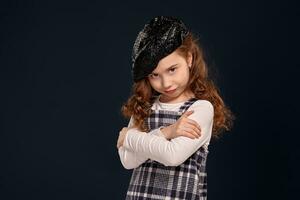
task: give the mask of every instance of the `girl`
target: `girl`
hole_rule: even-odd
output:
[[[131,178],[125,200],[136,199],[207,199],[207,185],[206,162],[211,136],[218,137],[222,130],[230,130],[234,116],[224,103],[212,81],[208,77],[207,67],[204,60],[202,50],[195,37],[186,27],[181,20],[171,17],[160,16],[154,18],[139,32],[134,45],[132,55],[133,94],[122,107],[122,112],[125,117],[131,117],[128,127],[124,127],[120,132],[117,144],[118,151],[121,162],[126,169],[134,169]]]

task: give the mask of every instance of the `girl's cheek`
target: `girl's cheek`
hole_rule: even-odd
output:
[[[155,83],[151,85],[153,86],[152,87],[156,90],[160,88],[159,85],[159,83]]]

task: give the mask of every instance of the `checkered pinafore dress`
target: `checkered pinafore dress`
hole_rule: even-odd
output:
[[[207,194],[207,185],[206,162],[208,151],[208,145],[203,145],[181,165],[177,166],[166,166],[156,161],[149,159],[133,170],[125,200],[150,200],[154,199],[159,200],[172,200],[170,199],[179,200],[206,200]],[[146,123],[151,130],[158,128],[161,126],[167,126],[176,122],[180,117],[197,99],[195,98],[191,98],[182,105],[179,109],[179,111],[153,110],[152,114],[148,118]],[[184,152],[184,147],[181,148]]]

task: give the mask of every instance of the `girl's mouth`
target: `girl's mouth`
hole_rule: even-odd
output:
[[[164,91],[169,94],[175,92],[176,90],[177,89],[172,89],[174,90]]]

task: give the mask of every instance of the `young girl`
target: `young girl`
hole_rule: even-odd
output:
[[[209,78],[206,64],[204,60],[202,50],[195,37],[186,27],[182,21],[173,17],[160,16],[154,18],[139,32],[134,45],[132,55],[132,71],[134,83],[131,96],[122,108],[122,112],[125,117],[131,117],[128,127],[124,127],[120,132],[117,144],[118,151],[121,162],[126,169],[134,169],[131,178],[125,200],[136,199],[207,199],[207,185],[206,162],[211,136],[217,137],[224,130],[230,130],[234,117],[230,110],[226,107],[215,86]]]

